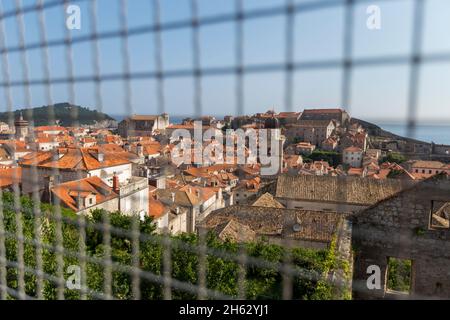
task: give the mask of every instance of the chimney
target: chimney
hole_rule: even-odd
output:
[[[131,149],[130,145],[128,142],[124,144],[124,149],[129,152]]]
[[[104,160],[104,154],[103,152],[99,150],[98,152],[97,159],[99,162],[103,162]]]
[[[172,203],[175,203],[175,194],[173,191],[171,194]]]
[[[120,189],[119,178],[116,174],[117,173],[114,173],[113,178],[113,191],[117,193],[118,193]]]

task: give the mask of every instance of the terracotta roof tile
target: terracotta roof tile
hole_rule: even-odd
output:
[[[34,128],[34,131],[52,131],[66,131],[68,130],[64,127],[58,126],[39,126]]]
[[[167,214],[168,209],[162,202],[153,198],[153,196],[149,196],[149,200],[148,215],[154,218],[155,219],[157,219],[164,215],[166,212]]]
[[[9,168],[1,168],[0,171],[0,188],[10,187],[11,186],[15,183],[20,183],[22,178],[22,169],[19,167],[11,167]]]
[[[118,196],[109,186],[98,177],[93,176],[88,178],[68,182],[64,183],[58,185],[52,189],[52,193],[60,199],[62,204],[71,209],[75,211],[79,211],[76,200],[78,193],[81,196],[86,196],[90,194],[94,194],[96,198],[96,204],[102,203],[109,200],[113,199]]]
[[[103,162],[97,159],[99,150],[107,150],[103,147],[83,148],[58,148],[55,150],[44,152],[37,152],[27,156],[24,159],[21,163],[22,166],[28,166],[37,165],[37,167],[54,168],[70,170],[91,170],[114,166],[130,163],[130,159],[132,155],[125,151],[121,152],[103,152],[104,156]]]

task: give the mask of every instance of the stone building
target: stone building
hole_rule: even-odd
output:
[[[32,153],[24,157],[20,164],[22,168],[23,176],[22,182],[24,194],[31,194],[34,190],[43,193],[47,192],[51,187],[50,178],[53,178],[54,184],[77,180],[93,176],[97,176],[107,183],[109,186],[113,186],[113,176],[117,175],[121,184],[128,184],[132,176],[132,162],[129,160],[134,156],[118,147],[123,152],[112,152],[103,146],[92,148],[59,148],[49,151],[40,151]],[[35,177],[36,181],[32,178]]]
[[[350,120],[350,116],[345,110],[337,108],[332,109],[305,109],[302,114],[300,118],[302,120],[336,120],[341,126],[345,126]]]
[[[275,199],[289,209],[296,209],[322,211],[332,211],[340,213],[354,213],[359,212],[384,199],[392,196],[414,182],[409,182],[390,179],[382,180],[360,178],[358,177],[304,175],[292,176],[284,174],[278,177],[276,185]]]
[[[10,129],[9,125],[7,123],[0,121],[0,132],[8,132],[9,134]]]
[[[200,209],[202,202],[199,196],[195,194],[188,191],[182,191],[174,188],[170,189],[157,189],[156,194],[156,199],[160,201],[164,204],[168,206],[180,207],[182,209],[188,211],[186,212],[185,225],[180,227],[178,228],[186,231],[185,232],[191,233],[195,231],[197,217],[201,214]]]
[[[360,148],[352,146],[347,148],[343,150],[342,161],[343,163],[348,165],[353,168],[359,168],[362,166],[363,156],[363,150]]]
[[[119,133],[121,136],[126,138],[136,136],[152,136],[155,130],[165,130],[169,124],[169,114],[163,114],[161,115],[134,115],[125,119],[119,123],[118,128]]]
[[[198,230],[203,229],[217,231],[218,227],[226,225],[232,221],[237,222],[242,228],[242,235],[245,236],[241,239],[241,232],[236,232],[236,237],[228,240],[242,242],[251,237],[249,233],[253,234],[252,240],[264,238],[271,243],[318,249],[327,248],[339,229],[339,225],[344,220],[344,216],[333,212],[325,212],[305,210],[288,210],[281,208],[258,206],[236,205],[214,211],[196,227]],[[219,238],[222,234],[218,233]]]
[[[414,160],[410,160],[402,164],[402,166],[417,178],[420,179],[428,178],[434,175],[444,172],[450,174],[450,165],[437,161]]]
[[[314,145],[321,145],[324,141],[330,137],[335,127],[333,120],[300,120],[298,123],[294,124],[287,125],[285,132],[286,138],[290,141],[295,141],[295,139],[299,139],[304,142],[308,142]]]
[[[353,288],[355,298],[363,299],[372,298],[439,298],[450,299],[450,231],[449,226],[450,204],[450,176],[442,174],[423,181],[391,197],[382,200],[361,213],[354,215],[353,222],[352,243],[355,253]],[[409,278],[405,281],[409,287],[401,293],[392,287],[391,277],[393,273],[392,261],[403,261],[408,270]],[[368,288],[367,281],[369,277],[379,267],[380,286]]]
[[[95,209],[104,209],[111,212],[119,211],[126,215],[131,215],[136,214],[142,216],[148,213],[149,206],[148,201],[148,187],[146,179],[142,178],[132,177],[132,181],[124,185],[119,183],[118,176],[114,176],[114,182],[112,188],[104,181],[95,175],[84,179],[71,181],[54,186],[51,190],[52,195],[51,202],[60,203],[64,206],[71,209],[78,214],[88,214]]]
[[[103,209],[112,212],[117,211],[119,206],[118,195],[114,190],[98,177],[94,176],[88,178],[66,182],[57,185],[51,189],[52,196],[51,199],[53,203],[58,203],[67,208],[71,209],[78,214],[89,214],[92,210],[99,209]]]

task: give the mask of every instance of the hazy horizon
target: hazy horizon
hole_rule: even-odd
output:
[[[405,125],[407,124],[407,119],[402,118],[362,117],[357,117],[352,115],[351,111],[349,111],[351,117],[370,122],[376,124]],[[438,118],[422,118],[424,117],[416,119],[416,125],[423,125],[450,126],[450,118],[446,119]],[[121,120],[130,115],[125,113],[107,112],[105,110],[101,111],[117,120]],[[227,114],[209,113],[203,113],[204,116],[213,116],[218,119],[223,119],[224,116],[238,116],[231,113]],[[338,108],[340,107],[324,106],[315,108],[309,107],[301,108],[297,108],[291,111],[297,112],[301,112],[306,109],[319,109]],[[193,114],[179,114],[169,113],[170,117],[183,118],[195,117]],[[22,106],[14,108],[13,112],[20,110],[38,108],[46,105],[37,106],[27,107]],[[263,113],[273,109],[264,108],[251,113],[244,113],[244,115],[252,115],[258,113]],[[86,108],[93,111],[95,110],[100,111],[99,109],[91,106],[77,105]],[[275,108],[274,111],[277,113],[290,111]],[[54,105],[69,103],[70,102],[65,101],[54,102]],[[133,113],[136,114],[158,114],[157,113],[146,113]],[[71,103],[69,104],[78,105]]]

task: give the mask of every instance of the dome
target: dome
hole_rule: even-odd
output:
[[[20,127],[27,127],[28,125],[28,121],[27,121],[23,119],[23,115],[21,111],[19,119],[14,122],[15,126]]]

